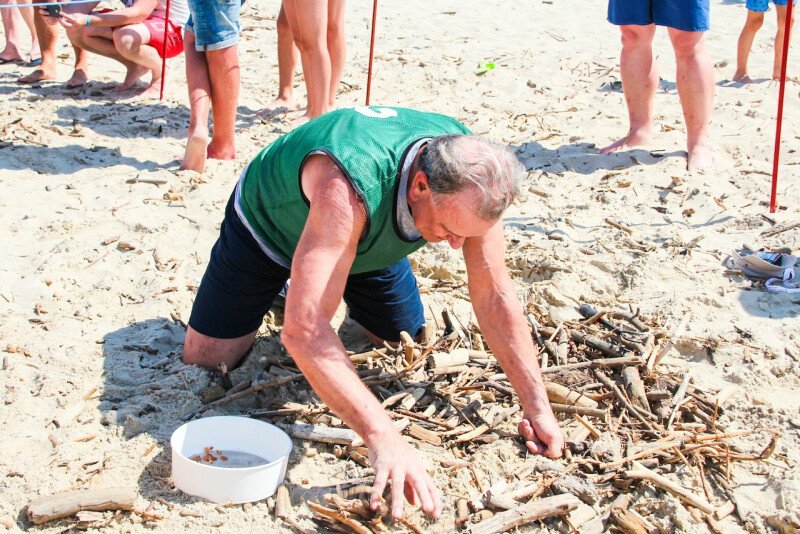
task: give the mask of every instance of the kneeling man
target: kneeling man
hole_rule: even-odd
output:
[[[466,127],[450,117],[400,108],[366,107],[330,112],[285,135],[260,152],[243,173],[228,204],[221,230],[193,307],[184,348],[183,361],[212,368],[221,362],[234,367],[250,348],[265,314],[289,277],[292,281],[286,299],[282,342],[321,399],[365,440],[376,475],[371,504],[376,507],[388,479],[392,480],[392,511],[396,518],[402,514],[402,494],[437,518],[442,508],[439,492],[420,461],[392,424],[380,403],[360,380],[330,322],[342,298],[348,304],[351,317],[375,337],[398,342],[401,330],[417,336],[424,324],[423,307],[407,256],[428,242],[446,241],[454,248],[463,248],[472,303],[484,336],[518,394],[524,414],[518,430],[532,452],[559,457],[565,441],[548,402],[530,332],[504,263],[505,247],[501,215],[515,197],[523,168],[510,151],[471,135]]]

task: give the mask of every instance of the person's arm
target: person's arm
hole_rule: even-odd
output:
[[[158,0],[136,0],[132,6],[105,13],[94,13],[86,14],[62,12],[61,18],[57,20],[66,28],[76,27],[86,27],[87,19],[89,20],[89,26],[102,27],[110,27],[114,28],[139,23],[147,19],[158,6]]]
[[[310,157],[302,171],[303,190],[310,201],[310,212],[292,261],[291,278],[285,309],[284,326],[281,337],[283,343],[314,390],[330,409],[365,440],[375,475],[371,505],[376,508],[388,480],[392,479],[392,514],[398,518],[402,516],[404,493],[413,504],[417,494],[425,512],[438,517],[442,507],[440,498],[432,480],[413,451],[396,429],[380,403],[362,383],[330,323],[342,297],[350,268],[354,260],[359,237],[366,223],[360,202],[353,189],[335,165],[324,155]]]
[[[555,458],[561,456],[564,445],[564,438],[550,407],[537,359],[537,352],[505,264],[505,246],[502,222],[498,221],[485,236],[466,238],[463,249],[467,269],[469,292],[474,310],[484,338],[508,377],[518,396],[523,410],[523,419],[517,429],[531,452]]]

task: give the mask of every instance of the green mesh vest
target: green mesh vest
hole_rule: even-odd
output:
[[[338,110],[324,115],[296,129],[272,143],[253,159],[240,183],[237,198],[237,210],[245,224],[277,262],[289,266],[309,213],[309,203],[301,191],[300,173],[304,160],[313,153],[322,152],[332,159],[352,185],[366,207],[367,224],[359,243],[350,274],[367,272],[383,268],[405,257],[425,244],[423,239],[408,242],[397,230],[394,207],[402,164],[408,150],[417,140],[448,134],[470,134],[469,130],[456,120],[445,116],[400,108],[374,107],[362,107]]]

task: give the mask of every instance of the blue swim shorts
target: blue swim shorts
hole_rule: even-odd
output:
[[[647,25],[654,24],[684,31],[705,31],[709,29],[710,0],[609,0],[608,7],[608,21],[616,25]]]
[[[758,12],[762,13],[767,11],[769,7],[769,0],[746,0],[746,9],[751,11]],[[779,6],[787,6],[787,0],[771,0],[774,5]],[[797,0],[793,0],[793,5],[797,5]]]
[[[195,47],[197,51],[219,50],[233,46],[239,42],[240,26],[240,11],[244,0],[188,0],[191,15],[185,27],[186,31],[191,31],[195,36]]]
[[[234,201],[232,196],[227,206],[219,237],[212,250],[209,263],[198,290],[189,321],[190,327],[207,336],[223,339],[237,338],[258,330],[266,313],[290,276],[289,270],[271,260],[260,248],[235,211]],[[350,317],[379,338],[389,341],[400,341],[400,331],[405,331],[415,338],[424,326],[424,311],[416,281],[407,258],[378,271],[349,275],[344,292],[344,300],[348,306]]]

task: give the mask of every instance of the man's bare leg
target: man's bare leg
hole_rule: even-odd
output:
[[[126,81],[132,77],[134,81],[140,77],[142,68],[153,73],[149,86],[138,96],[142,98],[158,98],[163,74],[162,69],[162,59],[154,47],[147,45],[150,41],[150,33],[148,27],[143,24],[133,24],[114,30],[113,40],[116,50],[123,58],[140,68],[129,69]]]
[[[327,47],[327,16],[328,0],[284,0],[283,4],[295,41],[300,53],[306,85],[308,102],[305,114],[301,120],[309,120],[329,111],[329,96],[331,80],[331,60]]]
[[[76,53],[76,58],[85,62],[89,52],[111,58],[121,63],[130,71],[135,65],[120,54],[116,48],[113,41],[113,29],[109,27],[93,27],[85,28],[80,27],[67,30],[67,35],[71,42]],[[85,69],[79,68],[76,64],[76,68],[70,81],[74,83],[67,82],[67,86],[74,87],[82,85],[87,81]],[[82,56],[77,56],[79,51]]]
[[[205,53],[208,67],[208,71],[211,89],[211,111],[213,119],[213,134],[207,150],[207,157],[212,159],[231,160],[236,158],[235,143],[235,130],[236,116],[240,83],[240,69],[238,57],[238,45],[218,50],[210,50]]]
[[[287,19],[285,10],[282,5],[277,22],[277,44],[279,79],[279,85],[278,94],[275,100],[264,108],[261,113],[267,113],[282,108],[292,109],[294,105],[293,94],[293,84],[296,66],[299,58],[299,51],[295,45],[291,29]]]
[[[187,364],[196,365],[211,369],[215,369],[219,363],[225,363],[229,369],[234,368],[246,354],[253,344],[257,331],[252,332],[242,337],[230,339],[222,339],[210,337],[200,333],[188,326],[183,352],[183,361]]]
[[[18,10],[25,24],[28,28],[31,34],[31,47],[29,53],[29,60],[34,60],[41,57],[39,42],[34,20],[34,11],[32,7],[20,7]],[[18,0],[18,4],[21,5],[25,4],[30,6],[31,0]]]
[[[707,169],[712,165],[712,153],[708,143],[708,126],[712,108],[714,92],[714,77],[712,64],[706,48],[702,32],[689,32],[668,28],[676,58],[676,82],[687,130],[687,169],[691,171]]]
[[[787,5],[775,5],[777,16],[777,30],[774,42],[774,58],[772,80],[780,80],[783,52],[783,48],[787,10]],[[794,9],[791,24],[793,27],[794,19]],[[788,73],[786,78],[789,79]]]
[[[747,17],[743,28],[738,40],[737,47],[737,63],[736,70],[731,80],[743,83],[753,83],[752,79],[748,76],[748,61],[755,35],[762,26],[764,17],[762,13],[747,10]]]
[[[328,9],[327,45],[331,63],[331,77],[329,93],[329,108],[332,109],[336,106],[336,93],[341,80],[345,64],[346,52],[346,43],[344,27],[344,17],[346,0],[329,0]]]
[[[39,12],[39,8],[35,5],[42,2],[34,1],[34,25],[39,42],[42,60],[42,64],[37,69],[26,75],[19,78],[17,83],[27,84],[36,83],[40,81],[56,79],[56,61],[57,27],[48,25],[44,20],[43,16]]]
[[[210,108],[210,101],[211,87],[205,53],[196,50],[194,32],[187,30],[184,37],[184,48],[186,68],[186,76],[190,105],[190,120],[187,143],[183,160],[180,167],[183,170],[193,170],[202,173],[205,168],[209,139],[208,120]]]
[[[655,25],[640,26],[636,25],[620,25],[622,36],[622,49],[620,63],[620,68],[624,94],[629,117],[629,130],[625,137],[600,150],[601,155],[635,146],[649,143],[652,131],[653,102],[658,83],[658,79],[651,46],[655,31]]]
[[[17,8],[5,8],[0,10],[0,15],[2,18],[2,24],[6,41],[5,48],[0,53],[0,59],[6,61],[21,61],[23,58],[20,48],[21,44],[21,32],[19,31],[22,21],[18,12],[17,14]],[[11,5],[15,5],[11,0],[1,0],[0,6]]]

